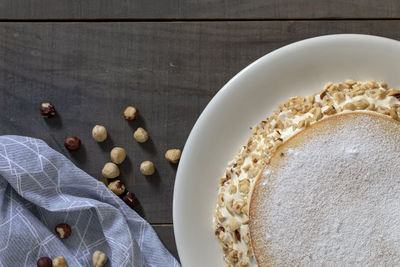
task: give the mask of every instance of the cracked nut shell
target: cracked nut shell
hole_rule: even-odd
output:
[[[126,204],[132,208],[138,204],[138,200],[134,193],[130,192],[127,192],[125,196],[124,195],[123,200]]]
[[[46,102],[47,103],[42,103],[40,106],[40,113],[43,118],[49,118],[54,116],[55,114],[55,110],[54,106],[50,103]]]
[[[79,149],[81,145],[81,140],[76,136],[68,136],[64,141],[64,145],[67,149],[71,151],[75,151]]]
[[[58,224],[55,228],[55,230],[59,238],[60,237],[62,239],[68,238],[71,234],[72,231],[70,226],[68,224],[62,223],[60,224]]]
[[[52,260],[50,258],[46,257],[41,257],[37,262],[37,267],[52,267]]]
[[[124,193],[125,191],[125,187],[123,183],[119,180],[116,180],[109,183],[108,187],[111,191],[117,195],[120,195]]]

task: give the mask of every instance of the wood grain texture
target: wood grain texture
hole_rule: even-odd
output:
[[[188,0],[183,1],[177,0],[166,1],[158,0],[117,0],[113,1],[105,0],[60,0],[56,2],[49,0],[28,1],[24,0],[0,0],[0,19],[202,19],[207,18],[230,19],[287,19],[300,18],[304,19],[327,18],[400,18],[400,2],[396,0],[381,1],[377,0],[342,0],[332,1],[310,0],[252,0],[248,1],[238,0],[220,0],[210,1]]]
[[[81,168],[96,178],[100,177],[103,164],[109,160],[109,151],[114,146],[122,146],[127,150],[128,158],[121,166],[121,178],[129,190],[136,194],[141,204],[136,210],[151,223],[172,223],[172,198],[176,166],[170,164],[163,158],[167,148],[182,148],[198,116],[215,93],[235,74],[254,60],[275,49],[292,42],[319,35],[339,33],[360,33],[380,35],[400,40],[400,21],[368,21],[317,21],[211,22],[159,23],[146,22],[132,23],[0,23],[0,134],[10,134],[27,135],[43,139],[52,147],[69,157]],[[110,137],[105,143],[98,144],[91,138],[91,129],[96,123],[107,126]],[[69,135],[78,135],[84,144],[80,151],[70,153],[63,148],[63,139]],[[41,101],[49,101],[55,104],[58,116],[47,120],[41,118],[38,110]],[[147,178],[139,173],[139,163],[144,160],[153,160],[158,171],[155,176]],[[130,123],[123,119],[122,112],[125,106],[132,104],[139,108],[141,115],[138,120]],[[150,133],[151,141],[142,145],[135,142],[132,136],[133,130],[140,126],[146,128]],[[172,229],[163,228],[157,232],[165,244],[174,251]]]

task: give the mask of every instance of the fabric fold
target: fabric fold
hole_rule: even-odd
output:
[[[19,136],[0,136],[0,266],[35,266],[38,259],[45,256],[52,258],[62,255],[70,266],[92,266],[91,260],[93,252],[97,250],[105,252],[108,257],[108,263],[104,266],[171,266],[176,267],[181,266],[176,260],[165,248],[150,225],[117,196],[97,180],[78,168],[64,156],[52,149],[44,142],[38,139]],[[72,233],[69,238],[63,240],[57,237],[54,230],[58,223],[68,223],[72,229]]]

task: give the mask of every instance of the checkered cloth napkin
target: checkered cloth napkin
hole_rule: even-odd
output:
[[[45,256],[51,258],[63,256],[70,267],[81,266],[92,266],[92,253],[97,250],[103,251],[108,257],[107,266],[121,267],[126,266],[180,266],[161,243],[151,226],[119,198],[102,184],[78,168],[64,156],[50,148],[47,144],[40,140],[21,136],[0,136],[0,267],[19,266],[35,266],[38,259]],[[60,239],[55,233],[55,226],[60,223],[68,223],[72,229],[72,235],[66,239]]]

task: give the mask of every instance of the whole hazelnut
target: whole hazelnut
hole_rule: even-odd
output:
[[[43,118],[49,118],[54,116],[55,114],[55,110],[54,106],[50,103],[42,103],[40,106],[40,113]]]
[[[68,267],[67,263],[64,257],[60,256],[55,258],[54,258],[52,262],[53,266],[54,267]]]
[[[37,267],[52,267],[52,260],[50,258],[46,257],[41,257],[37,262]]]
[[[134,138],[137,142],[142,143],[146,142],[149,138],[148,132],[144,129],[140,127],[134,132]]]
[[[165,154],[165,158],[172,163],[178,163],[181,156],[181,150],[177,149],[172,149],[168,150]]]
[[[95,141],[98,142],[102,142],[106,140],[107,136],[107,131],[105,127],[101,125],[95,125],[93,129],[92,130],[92,135]]]
[[[76,136],[68,136],[64,141],[64,145],[67,149],[71,151],[75,151],[79,149],[81,145],[81,140]]]
[[[154,174],[155,170],[154,164],[150,161],[145,161],[141,163],[140,168],[141,173],[145,175],[150,175]]]
[[[55,230],[59,238],[60,237],[62,239],[68,238],[71,234],[71,228],[68,224],[62,223],[56,226]]]
[[[138,200],[134,193],[129,192],[128,191],[124,197],[123,196],[123,201],[129,206],[132,208],[136,205],[138,204]]]
[[[125,191],[125,187],[123,183],[119,180],[116,180],[109,183],[108,188],[117,195],[120,195],[124,193]]]
[[[103,267],[104,265],[107,261],[107,257],[105,253],[100,251],[95,251],[93,254],[92,258],[93,266],[96,267]]]
[[[116,164],[120,164],[125,160],[126,156],[126,152],[123,148],[119,147],[116,147],[112,149],[110,153],[111,161],[115,163]]]
[[[123,112],[124,118],[127,120],[131,120],[131,121],[136,119],[139,113],[138,109],[136,107],[132,106],[128,106],[128,108],[127,106]]]
[[[109,162],[105,164],[102,170],[102,174],[105,178],[112,179],[117,177],[121,174],[120,173],[118,166],[116,164]]]

